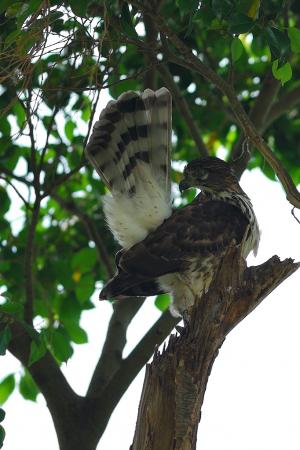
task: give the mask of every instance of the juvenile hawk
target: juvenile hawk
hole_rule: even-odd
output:
[[[104,287],[100,294],[101,299],[132,295],[145,296],[169,291],[173,298],[172,311],[176,313],[183,311],[192,304],[194,297],[207,291],[217,265],[229,245],[243,242],[243,257],[247,256],[251,250],[257,251],[259,239],[258,227],[251,201],[241,188],[231,165],[215,157],[205,157],[194,160],[185,167],[180,191],[192,187],[200,188],[201,192],[190,205],[172,210],[170,168],[171,128],[171,95],[165,87],[155,92],[148,89],[140,94],[131,91],[123,94],[115,101],[110,101],[100,115],[86,149],[86,155],[110,191],[104,198],[104,212],[110,229],[123,248],[116,256],[117,273]]]

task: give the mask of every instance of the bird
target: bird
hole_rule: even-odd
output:
[[[103,208],[108,226],[121,247],[115,256],[116,273],[104,286],[100,293],[100,299],[116,300],[131,296],[150,296],[165,293],[171,293],[170,312],[175,316],[180,316],[191,307],[197,297],[201,298],[207,292],[222,258],[231,245],[241,245],[241,254],[245,259],[252,250],[256,254],[258,248],[260,232],[251,201],[239,184],[233,165],[215,156],[200,157],[186,164],[179,186],[181,192],[193,187],[199,189],[199,193],[191,203],[177,209],[173,207],[171,178],[172,98],[168,89],[163,87],[155,91],[147,89],[140,93],[132,91],[125,92],[115,100],[111,100],[102,111],[85,149],[86,157],[98,173],[108,189],[103,201]]]

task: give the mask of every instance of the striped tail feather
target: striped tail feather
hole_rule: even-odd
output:
[[[104,210],[108,224],[115,237],[124,248],[128,248],[145,238],[150,232],[158,227],[164,219],[170,216],[171,210],[170,149],[171,143],[171,96],[167,88],[162,88],[155,92],[149,89],[140,94],[130,91],[123,94],[115,101],[110,101],[101,113],[99,119],[96,123],[86,149],[86,155],[110,191],[104,198]]]

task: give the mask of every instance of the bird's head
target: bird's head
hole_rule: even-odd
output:
[[[231,190],[235,190],[239,187],[238,180],[231,165],[228,163],[216,157],[203,157],[189,162],[183,172],[183,178],[179,184],[179,188],[181,192],[192,187],[199,188],[203,191],[217,192]]]

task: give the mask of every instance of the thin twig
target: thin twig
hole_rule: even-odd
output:
[[[296,217],[295,213],[294,209],[295,211],[295,207],[293,207],[291,211],[292,214],[296,221],[300,224],[300,220]]]
[[[9,177],[23,183],[27,186],[31,186],[33,184],[27,180],[26,179],[25,177],[16,175],[5,167],[1,165],[0,166],[0,174],[1,172],[3,173]]]
[[[88,130],[85,139],[84,138],[83,148],[85,148],[87,144],[89,137],[93,121],[96,110],[99,100],[101,92],[101,90],[100,88],[97,92],[96,99],[94,103],[92,108],[90,117],[88,125]]]
[[[40,173],[41,172],[45,156],[48,146],[50,136],[53,126],[55,118],[59,110],[59,109],[56,105],[55,107],[51,117],[49,124],[47,128],[47,132],[46,137],[45,144],[41,152],[40,160],[38,168],[38,172]]]
[[[23,202],[27,209],[32,210],[32,208],[31,206],[23,196],[14,185],[14,184],[5,177],[4,177],[0,175],[0,179],[4,180],[7,184],[11,186],[16,193]]]

